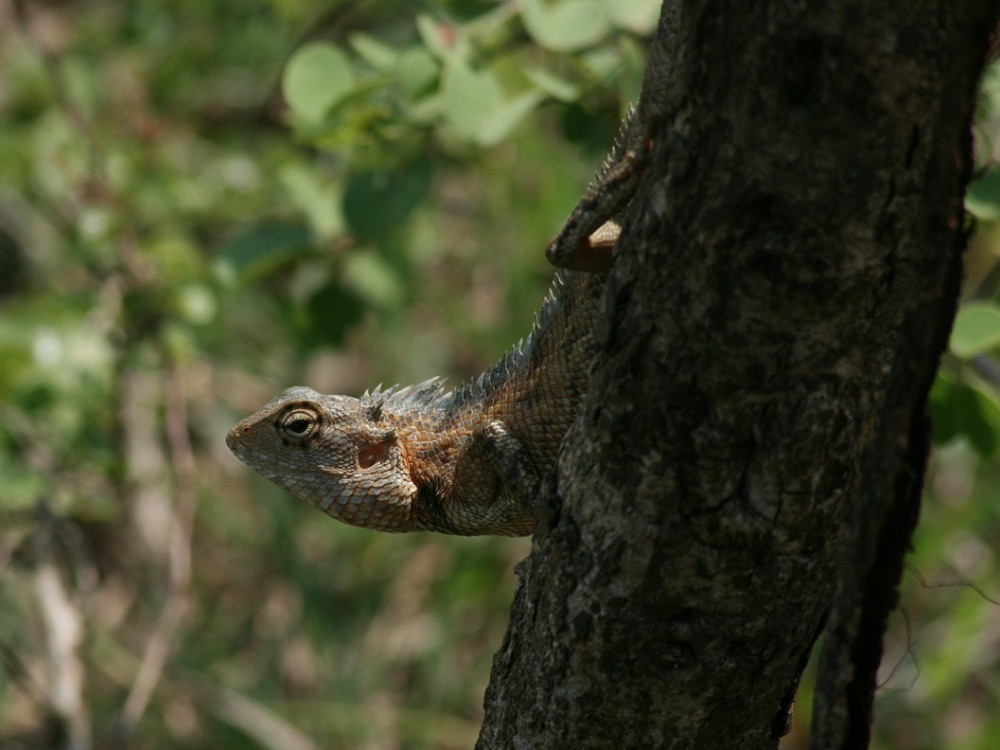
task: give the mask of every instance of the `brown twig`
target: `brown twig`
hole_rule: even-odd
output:
[[[35,576],[36,594],[42,617],[47,650],[46,702],[62,722],[66,733],[65,747],[69,750],[85,750],[92,745],[89,719],[83,697],[85,671],[79,652],[85,630],[83,614],[78,603],[67,589],[54,558],[49,530],[44,523],[39,526],[36,543],[39,560]]]
[[[147,643],[139,669],[123,708],[118,731],[127,736],[138,722],[146,708],[160,678],[188,606],[191,564],[191,537],[195,506],[195,486],[196,466],[187,431],[186,397],[181,369],[174,363],[169,370],[166,386],[166,434],[174,474],[175,500],[171,509],[169,545],[168,549],[169,585],[167,600]]]
[[[259,703],[250,699],[243,695],[225,687],[203,684],[202,688],[206,693],[208,707],[220,718],[243,731],[263,746],[277,750],[316,750],[316,745],[311,739],[280,717]]]

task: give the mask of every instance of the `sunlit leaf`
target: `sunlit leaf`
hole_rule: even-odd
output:
[[[331,238],[344,232],[344,218],[341,211],[339,185],[321,177],[317,172],[299,163],[292,163],[284,167],[280,173],[280,180],[291,201],[297,205],[308,218],[311,226],[318,236],[325,238]]]
[[[375,252],[369,251],[352,253],[345,261],[343,277],[344,283],[356,292],[365,300],[381,307],[394,307],[399,305],[405,297],[405,286],[391,264],[387,262]]]
[[[348,59],[336,46],[323,42],[315,42],[303,46],[294,54],[285,68],[282,83],[283,94],[294,113],[308,122],[319,122],[333,105],[349,93],[353,85],[353,73]]]
[[[951,352],[962,358],[968,358],[988,351],[1000,345],[1000,306],[990,302],[974,302],[963,305],[957,313],[950,341]]]
[[[495,116],[500,106],[502,92],[494,75],[488,71],[475,71],[463,63],[458,61],[446,67],[442,84],[445,115],[457,134],[471,141],[477,140],[481,130]]]
[[[634,33],[643,35],[652,33],[655,29],[662,4],[660,0],[602,0],[602,5],[610,20],[616,26]]]
[[[522,20],[528,33],[541,46],[556,51],[567,51],[579,49],[596,43],[610,32],[610,23],[603,4],[597,0],[564,0],[548,3],[537,0],[521,0],[520,4]]]
[[[491,118],[482,123],[476,136],[476,141],[483,146],[493,145],[504,139],[517,124],[521,122],[526,115],[533,110],[543,98],[541,92],[533,90],[527,92],[513,99],[503,102]]]
[[[181,286],[177,289],[175,295],[177,311],[182,319],[191,324],[198,325],[205,325],[214,320],[217,314],[218,304],[216,297],[207,285],[200,283],[189,283]]]
[[[439,73],[439,65],[431,54],[424,48],[414,47],[406,51],[399,57],[396,67],[396,73],[405,94],[413,99],[428,92],[431,88]]]
[[[543,68],[531,65],[526,65],[523,70],[526,77],[538,88],[554,98],[564,102],[572,102],[580,97],[580,87],[576,84],[561,77]]]
[[[386,72],[392,69],[399,57],[399,52],[396,48],[386,45],[371,35],[360,32],[350,34],[349,42],[353,50],[366,62],[379,72]]]
[[[467,57],[468,45],[460,38],[454,26],[442,23],[430,15],[423,13],[416,17],[416,27],[421,39],[428,50],[435,56],[442,60],[448,60],[458,57]]]

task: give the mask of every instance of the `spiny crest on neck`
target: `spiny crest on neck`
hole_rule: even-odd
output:
[[[375,422],[380,419],[383,407],[387,405],[391,407],[428,407],[438,405],[439,401],[446,399],[450,394],[444,392],[444,379],[440,377],[435,377],[419,383],[403,387],[395,385],[384,388],[381,384],[364,392],[360,400],[370,407],[370,416]]]
[[[381,384],[364,392],[360,400],[369,406],[371,419],[376,422],[380,418],[384,407],[399,410],[406,410],[415,408],[444,410],[461,407],[471,402],[482,400],[500,389],[512,375],[529,363],[534,353],[537,343],[558,316],[565,313],[565,293],[572,280],[573,272],[560,271],[556,274],[539,311],[536,315],[530,333],[511,347],[490,367],[481,374],[450,390],[445,390],[445,378],[437,377],[412,385],[403,387],[396,385],[383,388]]]

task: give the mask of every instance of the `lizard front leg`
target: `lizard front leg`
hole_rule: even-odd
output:
[[[612,266],[612,252],[621,230],[617,218],[634,194],[641,174],[648,160],[651,147],[650,127],[637,123],[636,108],[631,108],[617,136],[611,152],[594,182],[590,185],[559,233],[546,247],[546,257],[555,266],[569,269],[592,272],[605,272]]]
[[[534,525],[532,505],[539,481],[538,473],[525,447],[501,420],[489,420],[475,429],[457,460],[452,487],[453,501],[446,506],[446,512],[451,522],[461,528],[476,527],[488,529],[490,534],[525,535],[531,533]]]

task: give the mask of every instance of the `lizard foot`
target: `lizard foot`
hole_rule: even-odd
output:
[[[636,127],[634,110],[627,119],[617,140],[615,148],[598,177],[575,208],[559,233],[548,245],[545,252],[548,260],[557,267],[590,272],[604,272],[611,269],[613,250],[622,229],[615,219],[634,194],[640,177],[648,161],[651,148],[650,128],[643,128],[641,134],[632,136]]]

